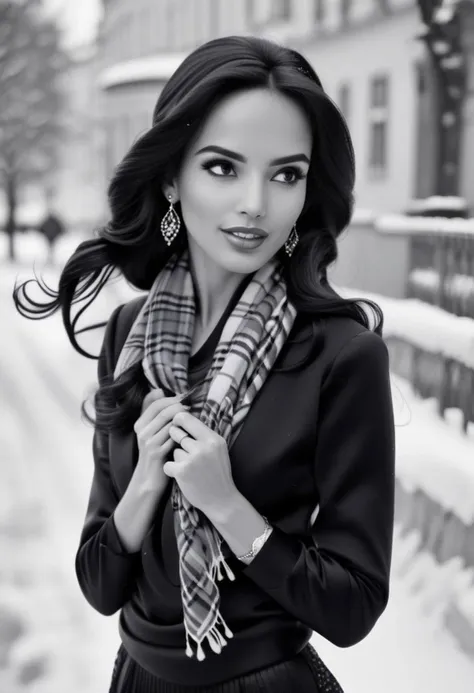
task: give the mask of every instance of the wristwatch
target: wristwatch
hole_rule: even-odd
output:
[[[246,554],[242,556],[237,556],[238,560],[239,560],[247,564],[249,564],[261,549],[273,531],[273,527],[269,524],[268,519],[264,516],[262,516],[264,520],[265,524],[264,532],[260,535],[253,541],[251,550]]]

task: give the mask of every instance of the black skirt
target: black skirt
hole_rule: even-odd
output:
[[[339,693],[343,693],[343,689],[309,642],[294,658],[244,675],[222,683],[208,686],[184,686],[159,679],[140,666],[129,655],[122,644],[117,652],[109,693],[268,693]]]

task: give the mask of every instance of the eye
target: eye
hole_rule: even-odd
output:
[[[231,162],[225,159],[212,159],[202,164],[202,168],[205,170],[210,171],[210,175],[217,177],[225,178],[230,177],[225,173],[226,168],[235,172],[235,168]],[[293,186],[300,180],[306,178],[306,176],[301,168],[294,166],[283,169],[276,176],[284,175],[293,177],[292,180],[284,180],[282,182],[289,186]],[[223,174],[218,174],[211,171],[215,168],[221,168],[224,172]]]
[[[281,171],[276,175],[289,175],[294,176],[293,180],[287,180],[282,181],[289,185],[294,185],[300,180],[306,178],[306,176],[303,171],[303,170],[298,167],[290,167]]]
[[[211,175],[218,177],[228,177],[224,174],[225,175],[216,174],[210,170],[217,167],[224,169],[227,167],[234,170],[233,166],[228,160],[222,159],[214,159],[206,162],[202,164],[202,168],[205,170],[211,171]]]

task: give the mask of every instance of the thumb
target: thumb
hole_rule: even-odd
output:
[[[152,402],[162,398],[164,394],[162,389],[158,388],[153,388],[148,392],[143,401],[143,405],[141,405],[145,408],[151,404]]]
[[[173,462],[169,461],[165,462],[162,468],[164,473],[168,476],[172,478],[174,478],[174,471],[175,463]]]

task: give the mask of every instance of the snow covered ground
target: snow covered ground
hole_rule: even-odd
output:
[[[79,404],[95,386],[96,362],[77,355],[67,342],[58,314],[40,323],[23,319],[14,311],[10,292],[17,272],[20,278],[31,276],[29,268],[15,269],[0,263],[0,309],[5,330],[0,346],[0,543],[3,560],[0,569],[0,653],[0,691],[15,693],[28,690],[37,693],[105,693],[108,689],[115,653],[118,648],[117,615],[107,618],[95,613],[82,597],[74,575],[74,556],[82,524],[92,475],[91,428],[80,421]],[[412,535],[402,539],[397,528],[395,535],[392,590],[389,605],[372,632],[361,644],[341,651],[315,634],[312,641],[347,693],[444,692],[449,685],[459,693],[473,691],[474,661],[464,654],[444,627],[437,606],[448,588],[427,555],[411,559]],[[454,456],[465,469],[474,459],[474,442],[437,417],[431,404],[416,399],[407,383],[394,377],[394,401],[397,423],[397,464],[402,477],[419,468],[428,469],[433,453],[449,462]],[[87,316],[87,322],[106,319],[114,306],[138,294],[121,283],[111,285]],[[14,615],[24,624],[26,634],[15,641],[7,668],[1,663],[8,634],[5,624],[15,629]],[[98,354],[100,335],[88,336],[80,343]],[[54,287],[56,271],[46,271]],[[8,608],[10,619],[2,618]],[[412,586],[419,583],[416,595]],[[18,683],[19,674],[25,683]]]

